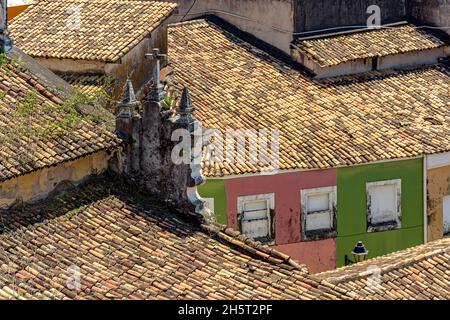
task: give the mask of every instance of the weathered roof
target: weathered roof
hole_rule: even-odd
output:
[[[87,102],[83,96],[74,95],[69,98],[61,98],[56,88],[51,88],[19,62],[2,56],[0,65],[0,181],[2,181],[63,162],[73,160],[103,150],[114,148],[120,143],[111,125],[115,122],[113,115],[98,106],[92,112],[83,104]]]
[[[59,76],[74,87],[76,89],[85,94],[101,94],[110,91],[113,85],[114,80],[104,74],[98,74],[76,73],[59,73]]]
[[[357,294],[361,299],[450,299],[450,237],[440,240],[375,258],[356,264],[317,274],[315,276],[348,292]],[[381,275],[378,279],[377,274]]]
[[[420,29],[411,24],[397,26],[385,27],[378,29],[368,29],[350,33],[340,34],[329,36],[326,35],[310,39],[299,39],[294,41],[295,49],[299,50],[323,67],[336,65],[350,61],[375,57],[381,57],[396,54],[400,54],[409,52],[426,50],[441,47],[445,45],[444,41],[422,29]]]
[[[40,0],[33,4],[12,21],[10,28],[11,36],[15,44],[32,57],[86,60],[95,60],[109,62],[115,62],[146,37],[168,17],[177,6],[173,3],[153,1],[129,0],[118,1],[98,0]]]
[[[278,129],[280,133],[280,169],[320,169],[366,163],[375,161],[405,158],[450,150],[449,79],[448,69],[441,65],[414,70],[377,72],[322,81],[316,81],[285,63],[239,38],[213,22],[205,20],[195,20],[169,26],[169,54],[174,71],[174,84],[180,88],[184,86],[190,87],[192,102],[196,108],[196,116],[206,128],[217,128],[223,132],[227,129]],[[256,173],[264,169],[264,165],[250,161],[235,164],[224,162],[218,163],[203,162],[204,174],[208,176],[221,176],[233,174]]]
[[[145,299],[342,299],[350,297],[310,279],[304,266],[292,262],[289,257],[224,227],[213,225],[203,225],[197,220],[190,220],[163,205],[157,200],[138,192],[136,188],[122,183],[115,177],[99,177],[82,186],[50,199],[0,212],[0,298],[55,299],[104,299],[108,298]],[[75,281],[78,275],[80,280],[79,287]]]

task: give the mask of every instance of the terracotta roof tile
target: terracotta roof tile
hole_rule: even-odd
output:
[[[214,128],[224,132],[228,129],[277,129],[280,133],[280,158],[279,169],[320,169],[366,163],[376,161],[407,158],[450,150],[450,117],[448,112],[450,101],[448,93],[449,75],[448,69],[440,65],[427,68],[401,71],[371,72],[367,74],[315,81],[292,67],[239,38],[211,21],[196,20],[172,25],[169,28],[169,54],[173,68],[173,85],[179,88],[189,86],[197,117],[205,128]],[[204,161],[203,169],[205,176],[221,176],[234,174],[257,173],[267,168],[265,164],[249,160],[236,164],[225,161],[218,163]]]
[[[352,292],[361,299],[450,299],[450,238],[435,241],[422,245],[375,258],[356,264],[314,275],[319,279],[325,284],[330,283],[347,292]],[[379,281],[374,275],[374,270],[380,273]]]
[[[444,41],[422,29],[417,28],[413,25],[409,24],[408,25],[385,27],[379,29],[365,30],[332,36],[324,36],[306,40],[299,39],[294,41],[294,45],[303,53],[323,67],[331,66],[359,59],[378,57],[436,48],[446,45]]]
[[[70,100],[61,98],[54,92],[55,88],[51,89],[41,84],[39,79],[21,65],[8,59],[0,68],[0,91],[2,95],[0,102],[0,182],[5,180],[66,161],[73,160],[101,150],[115,148],[120,142],[110,124],[114,122],[114,117],[105,110],[98,106],[96,114],[99,118],[94,118],[82,110],[82,106],[70,106],[78,100],[74,99]]]
[[[115,1],[101,0],[39,0],[13,20],[10,27],[11,36],[15,44],[32,57],[107,61],[108,62],[115,62],[146,37],[168,17],[176,7],[177,4],[154,1],[128,0]],[[79,16],[77,12],[79,7]]]
[[[223,225],[203,225],[197,221],[189,220],[163,205],[157,200],[138,192],[132,187],[118,182],[116,177],[101,177],[92,180],[83,186],[47,200],[7,210],[0,211],[0,299],[21,297],[33,299],[46,297],[54,299],[97,299],[113,298],[142,299],[326,299],[350,298],[340,292],[322,285],[310,278],[305,267],[290,263],[290,258],[241,235],[231,236],[234,241],[230,243],[229,232]],[[80,270],[81,285],[78,291],[69,285],[67,281],[73,274],[72,270]],[[251,252],[246,249],[255,248]]]
[[[74,73],[58,73],[59,76],[75,88],[81,92],[85,94],[101,94],[105,92],[109,92],[111,89],[113,84],[113,80],[106,75],[102,74],[96,74]]]

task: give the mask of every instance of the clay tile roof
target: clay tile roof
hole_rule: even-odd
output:
[[[169,26],[169,53],[173,70],[173,85],[179,88],[185,86],[190,89],[193,104],[196,108],[195,114],[205,128],[219,129],[223,132],[229,129],[254,129],[279,130],[279,170],[294,169],[320,169],[366,163],[375,161],[406,158],[450,150],[450,125],[448,84],[450,79],[448,69],[440,65],[412,70],[377,72],[322,81],[316,81],[266,52],[259,49],[228,31],[217,23],[206,20],[196,20]],[[203,162],[203,171],[206,176],[222,176],[234,174],[257,173],[265,169],[265,164],[248,160],[234,165],[225,161],[219,163]]]
[[[176,7],[176,4],[153,1],[129,0],[114,1],[104,0],[41,0],[33,4],[24,12],[13,20],[10,27],[11,36],[15,44],[31,57],[92,60],[115,62],[146,37],[168,17]]]
[[[75,73],[62,73],[58,75],[75,88],[81,92],[85,94],[101,94],[105,92],[109,92],[112,88],[114,80],[110,78],[104,74],[97,74]]]
[[[99,177],[78,188],[73,189],[53,198],[0,212],[0,299],[18,298],[37,299],[49,298],[54,299],[105,299],[110,298],[125,299],[345,299],[350,297],[339,291],[323,285],[310,278],[303,266],[290,263],[288,257],[223,227],[202,225],[198,220],[181,215],[161,204],[158,200],[136,191],[135,187],[119,183],[117,177]],[[79,288],[71,279],[75,275],[79,275],[81,279]]]
[[[0,181],[6,180],[47,167],[82,157],[99,151],[115,148],[120,142],[115,135],[112,125],[114,121],[113,115],[98,106],[91,112],[87,106],[84,97],[73,96],[69,98],[62,98],[55,88],[51,88],[45,84],[25,67],[21,63],[2,57],[0,70]]]
[[[450,299],[450,237],[439,240],[368,260],[360,263],[314,275],[319,279],[323,279],[323,283],[330,283],[348,292],[352,292],[358,295],[360,299]],[[380,275],[379,282],[374,276],[374,272]]]
[[[445,45],[444,41],[422,29],[418,29],[413,25],[410,24],[398,26],[384,27],[380,29],[364,30],[357,32],[341,34],[330,36],[322,36],[310,39],[299,39],[294,42],[295,47],[323,67],[331,66],[359,59],[378,57],[437,48]]]

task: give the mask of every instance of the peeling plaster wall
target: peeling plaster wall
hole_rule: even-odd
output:
[[[316,272],[333,269],[336,265],[335,256],[336,247],[334,238],[315,241],[301,242],[301,203],[300,190],[323,187],[336,186],[337,169],[283,173],[272,175],[251,176],[225,179],[208,179],[205,184],[198,189],[201,197],[214,198],[215,213],[218,221],[238,230],[237,214],[238,210],[238,197],[242,196],[275,193],[275,248],[290,255],[302,263],[306,263],[310,268]],[[226,218],[222,216],[224,211],[226,214]]]
[[[57,166],[42,169],[26,175],[20,176],[14,179],[8,180],[0,183],[0,208],[7,207],[17,201],[32,201],[44,198],[56,189],[58,190],[75,185],[83,181],[86,177],[104,172],[108,166],[108,161],[110,157],[107,152],[103,151],[72,161],[63,163]]]
[[[450,165],[449,165],[427,170],[427,205],[428,227],[428,242],[442,238],[443,234],[443,197],[450,195]]]
[[[238,218],[237,197],[242,196],[275,193],[275,232],[276,236],[275,243],[276,245],[301,242],[301,221],[300,217],[301,207],[300,189],[307,189],[334,186],[336,185],[336,180],[337,170],[333,169],[321,170],[285,173],[237,178],[226,179],[228,219],[228,226],[238,229]]]
[[[54,72],[76,72],[83,73],[81,72],[92,73],[104,73],[105,63],[99,61],[81,60],[65,59],[47,58],[41,58],[37,57],[36,60],[42,65],[48,68]]]
[[[287,254],[300,263],[307,265],[310,273],[317,273],[334,269],[336,268],[336,239],[333,238],[323,240],[302,242],[297,243],[274,246],[274,249]]]

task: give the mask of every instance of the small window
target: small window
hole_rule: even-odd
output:
[[[382,231],[386,230],[397,229],[401,227],[401,179],[391,180],[366,183],[367,201],[367,220],[368,224],[367,231],[370,232]]]
[[[274,236],[273,227],[274,229],[274,194],[261,194],[263,195],[242,196],[238,197],[238,216],[241,233],[261,242],[269,243],[273,242]]]
[[[305,240],[311,240],[327,238],[336,236],[336,187],[322,187],[324,188],[305,189],[301,190],[301,203],[302,237]]]

